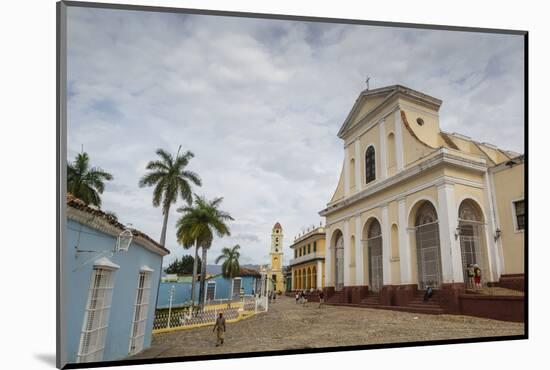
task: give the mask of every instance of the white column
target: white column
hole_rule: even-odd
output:
[[[395,125],[395,132],[396,164],[397,172],[401,171],[404,167],[403,148],[403,142],[401,112],[400,107],[398,107],[394,114],[395,122],[394,127]]]
[[[363,160],[360,151],[360,140],[356,139],[354,146],[355,146],[355,188],[358,193],[361,189],[362,180],[361,177],[361,168]]]
[[[347,218],[344,222],[343,232],[344,244],[343,242],[344,248],[344,286],[350,286],[350,264],[351,260],[350,255],[350,238],[349,225],[349,221]]]
[[[322,287],[322,277],[323,273],[322,266],[322,262],[323,261],[319,260],[317,262],[317,267],[316,269],[317,273],[316,278],[317,282],[316,283],[317,289],[321,289]]]
[[[344,149],[345,150],[344,163],[344,194],[347,198],[350,194],[350,186],[351,188],[350,179],[350,171],[349,164],[350,160],[348,152],[348,148],[346,145]]]
[[[391,266],[390,261],[391,253],[389,225],[388,205],[384,204],[381,209],[381,217],[382,245],[382,254],[383,276],[383,285],[391,285]]]
[[[325,249],[325,287],[332,286],[333,288],[334,284],[332,274],[332,246],[331,242],[332,236],[332,231],[329,227],[325,227],[326,234]]]
[[[498,281],[503,271],[503,258],[501,240],[499,239],[495,242],[494,237],[496,229],[498,228],[499,222],[497,207],[494,201],[494,189],[492,185],[492,175],[487,171],[484,175],[484,193],[486,200],[486,225],[487,223],[486,232],[486,243],[488,250],[488,255],[492,276],[491,274],[492,281]]]
[[[385,121],[383,118],[379,123],[379,140],[380,144],[379,145],[380,170],[380,179],[384,179],[387,177],[386,154],[386,140],[385,125]]]
[[[356,247],[355,245],[356,275],[356,285],[365,285],[364,272],[363,267],[364,269],[363,260],[363,246],[362,237],[361,222],[361,218],[358,214],[355,218],[355,228],[356,232],[355,235],[355,239]]]
[[[406,212],[406,202],[405,198],[401,198],[397,200],[398,210],[398,226],[399,252],[400,260],[401,282],[403,284],[413,284],[412,278],[411,267],[411,253],[409,243],[408,224]]]
[[[295,290],[295,272],[294,272],[295,270],[291,268],[291,290]]]
[[[460,248],[459,244],[455,236],[456,227],[458,226],[458,220],[457,209],[455,201],[454,185],[446,183],[437,186],[439,207],[438,212],[439,230],[443,283],[455,283],[464,282],[462,268]]]

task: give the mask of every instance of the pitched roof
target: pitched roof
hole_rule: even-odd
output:
[[[261,276],[261,275],[257,270],[241,267],[240,271],[239,276]]]
[[[273,228],[274,229],[281,229],[282,231],[282,227],[280,223],[278,222],[276,222]]]
[[[85,202],[69,193],[67,193],[67,206],[87,213],[92,215],[98,218],[112,226],[122,231],[127,229],[127,227],[121,223],[114,217],[104,212],[99,209],[94,208],[86,204]],[[163,255],[171,253],[170,251],[161,245],[146,234],[136,229],[130,228],[131,231],[134,237],[139,237],[147,241],[162,252]]]
[[[360,93],[353,106],[341,127],[337,135],[338,137],[343,138],[346,132],[357,125],[355,118],[360,112],[361,108],[366,100],[370,97],[385,97],[382,101],[374,106],[357,121],[360,121],[367,117],[371,116],[382,106],[391,99],[397,95],[411,99],[419,103],[427,106],[437,111],[443,102],[441,100],[405,86],[399,85],[388,86],[369,90],[364,90]]]

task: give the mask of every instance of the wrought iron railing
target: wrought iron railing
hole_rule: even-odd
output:
[[[157,309],[153,325],[153,331],[171,328],[187,328],[196,326],[214,324],[221,311],[226,320],[234,320],[243,315],[268,311],[268,297],[261,297],[247,296],[238,301],[231,301],[222,303],[208,304],[201,308],[198,306],[191,307],[191,306],[175,308],[161,309]]]

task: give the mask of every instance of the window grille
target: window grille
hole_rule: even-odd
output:
[[[143,350],[145,331],[145,325],[146,327],[148,309],[150,292],[150,273],[142,271],[139,276],[134,313],[134,317],[132,327],[132,334],[130,340],[130,347],[129,354],[135,354],[140,352]]]
[[[382,242],[382,237],[380,224],[376,221],[373,221],[370,226],[368,232],[368,247],[369,269],[369,287],[373,292],[379,292],[383,285]]]
[[[207,286],[207,290],[206,299],[208,301],[214,300],[215,298],[215,293],[216,283],[214,282],[208,282]]]
[[[488,280],[488,260],[486,247],[483,236],[485,231],[482,214],[472,201],[466,200],[459,206],[459,222],[458,229],[460,238],[460,242],[464,282],[467,288],[474,289],[474,279],[470,280],[468,274],[468,265],[477,265],[481,271],[481,284],[486,287]]]
[[[235,278],[233,279],[232,290],[232,298],[233,300],[237,300],[240,298],[241,280],[240,278]]]
[[[335,290],[339,291],[343,289],[344,283],[344,254],[343,237],[340,235],[337,240],[335,247]]]
[[[112,282],[113,270],[97,267],[92,270],[92,274],[87,303],[84,318],[77,358],[77,363],[90,362],[102,361],[106,337],[113,289]]]
[[[437,214],[435,209],[431,203],[425,202],[418,210],[415,223],[416,227],[415,237],[416,241],[417,262],[419,286],[420,289],[425,289],[429,286],[433,288],[439,288],[442,279],[441,274],[440,244],[439,237],[439,228]]]

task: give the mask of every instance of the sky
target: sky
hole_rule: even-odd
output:
[[[195,154],[187,168],[198,173],[204,184],[192,190],[208,198],[225,197],[221,207],[236,219],[230,223],[231,237],[216,238],[208,255],[211,264],[224,246],[241,245],[241,263],[268,263],[272,228],[276,221],[283,226],[285,263],[291,258],[289,246],[299,232],[324,220],[317,214],[330,199],[336,187],[343,160],[343,142],[336,134],[365,84],[366,77],[370,75],[370,89],[398,83],[443,100],[440,112],[440,128],[448,132],[457,132],[523,154],[524,130],[524,53],[522,36],[307,22],[68,7],[68,159],[72,160],[82,149],[89,154],[92,164],[113,174],[102,195],[102,209],[115,212],[120,220],[158,240],[162,225],[162,210],[152,206],[152,188],[138,188],[138,182],[148,161],[156,159],[155,151],[161,147],[175,155],[180,145]],[[171,251],[164,264],[191,252],[183,249],[176,241],[175,224],[180,215],[175,209],[185,203],[180,199],[170,210],[166,246]]]

